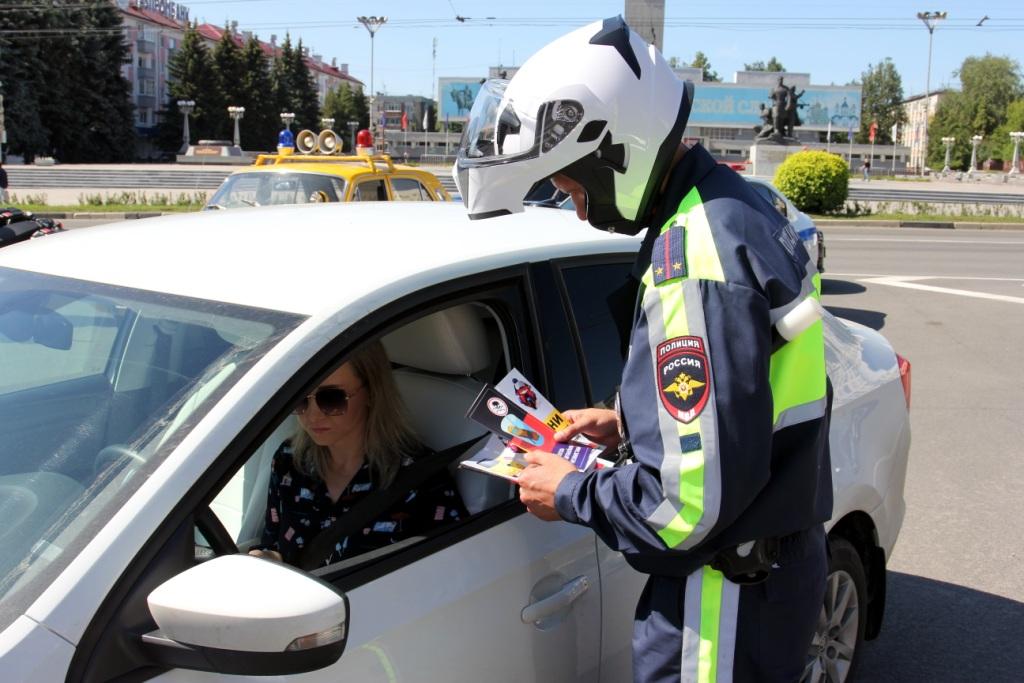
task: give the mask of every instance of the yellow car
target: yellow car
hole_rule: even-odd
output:
[[[205,210],[273,205],[360,201],[450,201],[451,197],[432,173],[412,167],[394,164],[388,155],[362,155],[260,154],[253,165],[237,171],[228,176],[206,204]]]

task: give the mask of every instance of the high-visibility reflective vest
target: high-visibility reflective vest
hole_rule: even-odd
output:
[[[818,276],[793,227],[735,173],[717,164],[700,146],[685,154],[670,176],[662,205],[669,207],[645,242],[644,255],[649,252],[620,391],[620,407],[636,463],[617,470],[570,476],[559,488],[555,502],[562,517],[591,526],[606,543],[622,552],[634,567],[645,572],[684,576],[709,561],[717,550],[751,540],[785,535],[827,520],[831,513],[832,496],[827,444],[829,393],[826,374]]]

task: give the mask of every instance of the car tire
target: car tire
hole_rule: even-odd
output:
[[[808,660],[801,683],[842,683],[853,680],[858,654],[864,639],[867,614],[867,582],[862,560],[854,546],[843,537],[831,537],[829,541],[830,556],[825,595],[819,619],[808,654]]]

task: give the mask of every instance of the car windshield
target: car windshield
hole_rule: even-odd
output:
[[[298,204],[341,201],[345,194],[345,184],[343,179],[323,174],[304,172],[252,172],[230,175],[211,198],[206,207],[210,209],[225,209],[256,206]]]
[[[17,616],[76,555],[222,395],[272,346],[303,320],[301,316],[149,292],[0,268],[0,505],[0,631]]]

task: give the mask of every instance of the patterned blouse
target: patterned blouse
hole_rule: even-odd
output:
[[[335,503],[330,499],[326,484],[318,477],[304,474],[294,465],[290,441],[285,441],[274,455],[269,485],[265,527],[260,548],[279,551],[287,564],[297,565],[302,550],[320,530],[330,526],[338,518],[379,488],[378,482],[374,481],[368,464],[364,462]],[[341,539],[324,565],[331,564],[399,541],[409,537],[424,534],[437,527],[469,516],[453,478],[446,468],[414,490],[358,533]],[[402,468],[431,453],[424,449],[413,456],[404,458]]]

